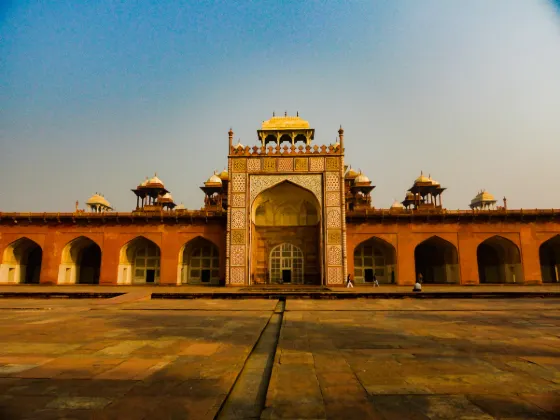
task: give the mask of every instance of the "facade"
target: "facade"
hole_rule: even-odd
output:
[[[414,182],[402,202],[396,202],[388,209],[375,209],[371,194],[375,187],[366,175],[346,167],[344,159],[344,130],[340,128],[336,143],[328,145],[314,145],[315,130],[303,118],[285,115],[265,121],[257,132],[257,146],[246,146],[233,142],[233,131],[229,130],[228,169],[211,176],[200,189],[204,192],[204,208],[195,212],[177,204],[158,176],[148,178],[132,190],[137,199],[136,208],[128,213],[116,213],[103,195],[97,193],[87,201],[88,211],[77,209],[72,213],[0,213],[0,283],[213,285],[242,286],[276,284],[341,286],[350,274],[357,284],[372,282],[374,275],[381,284],[411,285],[421,273],[424,283],[445,284],[523,284],[560,283],[560,210],[512,210],[507,208],[507,199],[501,207],[490,193],[482,190],[470,203],[471,210],[449,211],[441,204],[445,187],[422,173]]]

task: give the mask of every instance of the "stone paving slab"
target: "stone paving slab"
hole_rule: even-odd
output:
[[[261,310],[228,310],[226,305],[211,305],[205,310],[173,311],[131,310],[123,311],[100,307],[94,310],[82,301],[87,310],[73,313],[52,311],[0,310],[0,316],[4,321],[0,326],[0,419],[33,419],[86,418],[113,419],[191,418],[198,419],[213,418],[226,397],[272,312],[268,300]]]
[[[560,418],[560,413],[560,300],[455,300],[451,302],[405,300],[361,301],[288,300],[263,418],[274,419],[310,418],[317,419],[359,418],[364,419],[425,419]]]
[[[556,418],[560,415],[560,302],[554,299],[476,300],[431,301],[401,300],[306,301],[288,299],[262,418],[369,419]],[[158,300],[95,306],[79,300],[77,306],[46,310],[0,310],[0,419],[91,419],[214,418],[232,387],[276,306],[275,300]]]

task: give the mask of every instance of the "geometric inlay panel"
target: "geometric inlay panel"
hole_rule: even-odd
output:
[[[342,267],[328,267],[327,276],[327,283],[330,284],[343,284],[343,276]]]
[[[341,205],[340,192],[338,191],[328,191],[330,192],[326,192],[326,206],[339,206]]]
[[[231,233],[231,244],[234,245],[241,245],[245,244],[245,230],[232,230]]]
[[[339,161],[340,163],[340,158],[336,157],[327,157],[326,160],[326,170],[329,171],[335,171],[340,169]]]
[[[312,157],[314,158],[310,158],[310,171],[324,171],[324,158],[322,157]]]
[[[232,267],[231,270],[230,280],[230,284],[241,284],[241,285],[245,283],[245,271],[244,267]]]
[[[250,158],[248,159],[247,168],[249,172],[257,172],[261,170],[261,159],[259,158]]]
[[[231,245],[230,258],[230,265],[233,266],[244,266],[245,264],[245,245]]]
[[[240,158],[242,159],[233,159],[233,171],[236,172],[245,172],[246,170],[246,159],[244,158]]]
[[[235,193],[231,195],[231,204],[229,204],[233,207],[245,207],[246,204],[245,199],[246,196],[245,193]]]
[[[246,188],[246,174],[242,173],[238,173],[236,174],[232,174],[232,191],[235,192],[245,192]]]
[[[255,198],[263,191],[271,187],[284,181],[288,181],[307,189],[315,194],[321,206],[322,206],[322,193],[321,182],[322,178],[320,174],[309,175],[305,175],[254,175],[250,176],[250,204],[252,204]],[[339,212],[339,221],[340,219],[340,210]]]
[[[340,187],[340,174],[338,173],[332,172],[334,173],[327,173],[326,176],[326,190],[329,191],[339,191]]]
[[[333,244],[340,245],[342,240],[342,235],[341,230],[331,229],[329,229],[327,235],[327,243],[329,244]]]
[[[295,172],[296,171],[308,171],[308,158],[295,158],[294,165]]]
[[[329,266],[338,265],[342,265],[342,247],[339,245],[332,245],[328,247],[327,259],[327,263]]]
[[[231,209],[231,228],[234,229],[244,229],[245,227],[245,211],[244,207],[239,209]]]
[[[278,159],[278,171],[293,171],[293,159],[291,158],[282,158]]]
[[[328,210],[327,215],[327,227],[330,228],[341,228],[341,212],[339,208],[333,208]]]
[[[275,172],[276,170],[276,158],[265,158],[263,161],[263,170],[267,172]]]

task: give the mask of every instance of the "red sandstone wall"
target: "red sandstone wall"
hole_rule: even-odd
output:
[[[356,247],[373,236],[383,239],[395,247],[397,255],[397,284],[413,284],[415,280],[415,270],[414,251],[417,245],[429,238],[436,235],[450,242],[457,248],[460,268],[460,278],[461,284],[478,284],[477,246],[481,243],[492,236],[499,235],[510,240],[518,246],[520,251],[524,277],[526,283],[541,283],[541,271],[539,257],[539,248],[542,243],[560,233],[560,223],[507,223],[502,222],[492,223],[435,223],[415,222],[414,224],[406,223],[399,224],[395,223],[365,224],[347,223],[347,240],[348,272],[351,273],[355,270],[352,256]]]
[[[120,252],[121,248],[128,242],[139,236],[143,236],[157,244],[160,248],[161,256],[160,284],[177,284],[177,268],[180,251],[185,244],[196,237],[200,236],[214,243],[218,247],[220,254],[220,277],[225,279],[225,252],[226,246],[225,227],[218,223],[186,225],[168,225],[159,223],[153,224],[114,226],[94,226],[88,227],[72,225],[54,226],[0,226],[0,257],[8,245],[19,238],[26,237],[36,242],[43,249],[43,256],[40,283],[52,284],[57,282],[62,250],[71,241],[81,236],[85,236],[97,243],[100,247],[102,254],[100,284],[116,284]]]
[[[353,255],[355,247],[373,236],[383,239],[395,247],[397,255],[397,284],[413,284],[415,277],[414,250],[417,245],[434,235],[440,236],[457,247],[460,269],[461,284],[479,284],[476,252],[478,245],[486,239],[498,234],[512,241],[519,247],[525,283],[540,283],[542,278],[539,257],[539,248],[542,243],[560,233],[560,223],[522,223],[516,222],[476,223],[389,223],[347,224],[348,272],[354,272]],[[189,225],[170,225],[159,223],[138,225],[102,226],[58,225],[0,225],[0,257],[9,244],[21,237],[26,237],[36,242],[43,250],[43,258],[40,283],[56,283],[62,251],[67,243],[80,236],[85,236],[96,242],[101,248],[102,256],[100,284],[116,284],[120,250],[126,243],[138,236],[144,236],[157,244],[161,251],[161,269],[160,280],[162,284],[176,284],[179,254],[183,245],[198,236],[208,239],[218,247],[220,252],[220,276],[225,278],[225,227],[219,221]]]

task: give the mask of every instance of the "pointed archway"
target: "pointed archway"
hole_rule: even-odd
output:
[[[40,279],[41,266],[42,262],[42,249],[37,243],[26,237],[22,237],[9,244],[4,251],[2,258],[2,263],[0,266],[0,283],[38,284]]]
[[[185,244],[181,249],[179,254],[178,283],[202,285],[220,285],[220,257],[218,247],[210,241],[201,237],[196,237]]]
[[[152,241],[142,236],[133,239],[121,247],[119,262],[117,284],[155,284],[159,283],[160,275],[160,256],[161,252],[159,246]]]
[[[541,269],[543,283],[560,283],[560,235],[557,235],[542,243],[539,249],[539,254]]]
[[[280,272],[270,265],[278,260],[271,257],[273,250],[278,253],[281,248],[293,261],[293,249],[288,246],[294,247],[302,253],[302,267],[301,280],[297,266],[283,267],[288,277],[287,271],[291,270],[289,275],[294,279],[293,284],[306,284],[317,285],[321,284],[323,261],[322,255],[323,251],[321,225],[321,209],[316,195],[309,190],[288,180],[285,180],[260,192],[256,197],[251,207],[251,219],[249,259],[251,268],[251,284],[264,284],[277,283],[281,281]],[[239,238],[241,244],[245,241],[244,236]]]
[[[519,248],[512,241],[501,236],[493,236],[480,243],[477,249],[477,258],[479,277],[479,283],[484,284],[523,283],[523,275]]]
[[[358,245],[354,251],[354,282],[359,283],[373,284],[373,273],[379,283],[392,284],[396,284],[397,280],[396,267],[396,251],[393,245],[382,239],[377,237],[372,237]]]
[[[101,261],[101,249],[98,244],[88,237],[81,236],[69,242],[63,249],[58,277],[58,284],[99,284]]]
[[[420,243],[415,249],[415,266],[417,279],[421,275],[424,283],[441,284],[452,284],[459,283],[458,254],[456,247],[451,243],[438,236],[433,236],[428,239]]]

